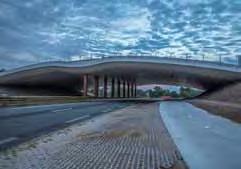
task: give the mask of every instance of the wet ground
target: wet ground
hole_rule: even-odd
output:
[[[147,104],[135,104],[123,109],[117,110],[88,120],[84,122],[80,122],[61,130],[49,133],[48,135],[43,135],[27,142],[21,144],[16,147],[0,152],[0,168],[9,169],[57,169],[113,169],[184,169],[186,167],[178,150],[171,138],[161,118],[159,111],[159,103],[151,103]]]

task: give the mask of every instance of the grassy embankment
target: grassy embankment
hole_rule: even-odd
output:
[[[15,97],[0,97],[0,107],[15,106],[24,106],[33,105],[50,104],[67,103],[73,103],[77,102],[84,101],[89,98],[85,97],[77,96],[17,96]]]
[[[238,123],[241,123],[241,83],[236,83],[218,90],[209,94],[204,95],[198,98],[191,101],[190,102],[196,106],[203,109],[208,111],[213,114],[222,116],[231,120]]]

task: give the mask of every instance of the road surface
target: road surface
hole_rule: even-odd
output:
[[[83,102],[85,103],[62,104],[49,105],[35,106],[24,107],[8,108],[0,108],[0,148],[4,148],[15,143],[18,143],[27,139],[35,137],[40,134],[54,130],[71,124],[77,122],[83,121],[108,112],[125,107],[129,103],[109,102]]]

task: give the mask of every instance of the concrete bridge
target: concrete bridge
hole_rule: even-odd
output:
[[[38,87],[43,87],[51,89],[56,88],[60,88],[64,90],[71,90],[77,92],[81,92],[84,96],[88,95],[88,91],[92,91],[95,97],[99,97],[99,89],[103,89],[103,97],[136,97],[136,91],[137,85],[152,84],[162,84],[183,85],[190,86],[202,89],[209,90],[236,82],[241,80],[241,67],[236,65],[222,64],[216,62],[212,62],[192,60],[172,58],[144,56],[117,56],[98,59],[93,59],[69,62],[58,61],[56,62],[49,62],[32,65],[19,68],[0,73],[0,85],[5,86]],[[110,95],[108,96],[108,90],[110,91]]]

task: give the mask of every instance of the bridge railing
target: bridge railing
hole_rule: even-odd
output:
[[[79,61],[81,61],[88,60],[88,61],[92,60],[96,60],[103,59],[112,58],[116,57],[120,59],[121,57],[126,58],[143,58],[162,59],[166,59],[173,60],[186,61],[184,60],[190,61],[194,61],[207,63],[219,65],[227,65],[237,67],[241,67],[241,57],[237,57],[232,59],[231,61],[226,61],[228,60],[227,57],[218,56],[216,57],[206,57],[208,56],[193,57],[189,55],[178,56],[171,56],[173,55],[167,56],[154,55],[140,54],[130,54],[126,55],[116,54],[107,55],[99,54],[95,54],[93,55],[89,55],[82,57],[80,57]]]
[[[201,58],[203,59],[192,57],[183,56],[177,57],[171,56],[167,56],[145,55],[122,55],[116,54],[114,55],[91,55],[87,57],[80,58],[79,60],[71,61],[67,60],[55,61],[50,61],[39,63],[34,64],[9,70],[2,72],[0,72],[0,75],[2,75],[16,72],[34,68],[41,68],[42,66],[46,67],[55,65],[62,66],[76,66],[96,64],[104,62],[119,61],[126,61],[126,59],[131,59],[139,61],[144,61],[151,62],[149,61],[160,62],[176,63],[178,64],[182,63],[183,64],[187,64],[191,65],[198,64],[205,64],[205,65],[210,67],[221,66],[225,66],[233,69],[240,68],[241,66],[241,56],[239,61],[238,58],[235,62],[231,63],[224,62],[223,58],[216,59],[209,59]]]

